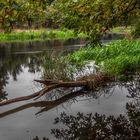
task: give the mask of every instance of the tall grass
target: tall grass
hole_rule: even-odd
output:
[[[44,59],[43,68],[44,72],[43,73],[43,78],[46,79],[57,80],[61,80],[65,81],[74,80],[75,78],[74,74],[75,75],[77,73],[75,73],[77,70],[79,68],[74,66],[76,65],[72,65],[68,62],[70,61],[65,61],[64,56],[58,56],[60,57],[56,56],[58,57],[52,56],[50,53],[50,56],[46,56]]]
[[[39,30],[33,30],[27,31],[29,30],[24,30],[18,31],[16,30],[10,33],[0,33],[0,39],[1,43],[3,41],[18,41],[39,40],[45,40],[60,39],[78,38],[85,38],[86,36],[85,34],[81,33],[77,35],[75,34],[73,30],[53,30],[41,29]]]
[[[118,26],[120,27],[116,27],[112,29],[111,28],[111,32],[116,33],[131,33],[132,27],[130,26],[124,27],[126,26]]]
[[[95,60],[98,65],[102,65],[104,71],[110,74],[117,75],[124,74],[128,72],[132,72],[137,70],[140,69],[140,41],[132,40],[133,41],[127,40],[120,40],[118,41],[114,41],[102,47],[98,46],[96,48],[86,47],[88,48],[83,48],[76,52],[67,56],[66,59],[74,63],[79,64],[88,61]]]

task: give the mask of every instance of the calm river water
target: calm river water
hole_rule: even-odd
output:
[[[115,118],[119,117],[120,113],[126,120],[124,124],[124,119],[120,119],[119,124],[123,123],[123,127],[128,128],[127,123],[129,124],[129,118],[134,116],[131,111],[133,109],[136,113],[140,113],[139,110],[140,104],[139,99],[140,93],[140,78],[135,76],[135,79],[128,81],[124,82],[120,82],[108,83],[108,86],[103,88],[98,91],[94,92],[88,92],[72,94],[70,91],[72,89],[67,89],[67,93],[65,93],[65,97],[61,90],[50,93],[46,96],[36,101],[31,100],[12,104],[0,107],[0,140],[36,140],[40,139],[40,140],[49,138],[50,140],[59,139],[79,139],[77,135],[76,129],[78,129],[78,125],[79,119],[72,119],[72,117],[77,116],[78,112],[83,114],[84,117],[87,114],[92,113],[93,117],[97,112],[100,116],[104,114],[106,118],[111,115]],[[55,41],[51,42],[44,42],[20,43],[6,43],[0,44],[0,101],[12,98],[31,94],[39,90],[40,86],[33,81],[35,79],[40,79],[42,70],[43,56],[51,54],[55,56],[64,52],[68,53],[77,49],[82,46],[84,42],[80,41],[69,40],[64,42]],[[114,133],[112,131],[112,138],[116,136],[117,139],[117,130],[115,130]],[[58,119],[58,116],[61,121],[54,125],[54,121]],[[67,128],[70,130],[66,132],[60,130],[63,128]],[[136,130],[136,138],[138,138],[140,130]],[[77,126],[76,128],[72,127],[72,123],[75,123]],[[62,132],[57,135],[56,128]],[[94,130],[98,129],[97,125],[94,125]],[[87,129],[85,126],[83,130],[88,131],[90,127]],[[84,125],[85,120],[86,119],[80,120]],[[83,140],[88,138],[83,136]],[[92,135],[89,139],[94,139]],[[98,124],[102,125],[100,120]],[[72,115],[70,118],[67,116]],[[120,127],[116,128],[120,130]],[[124,136],[127,134],[121,134]],[[111,134],[109,133],[107,136]]]

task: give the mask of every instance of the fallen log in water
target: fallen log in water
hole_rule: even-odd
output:
[[[60,80],[59,81],[49,80],[35,80],[35,81],[45,85],[45,87],[41,90],[38,92],[34,93],[30,95],[19,97],[15,98],[0,102],[0,106],[6,105],[17,102],[22,101],[23,101],[35,98],[35,100],[39,98],[48,92],[54,89],[64,87],[86,87],[88,89],[93,90],[97,87],[98,87],[108,80],[108,77],[100,74],[96,75],[92,75],[92,76],[90,75],[84,78],[79,79],[76,81],[68,81],[68,82]]]

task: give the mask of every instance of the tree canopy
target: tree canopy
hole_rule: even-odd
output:
[[[11,29],[15,24],[17,25],[24,22],[28,23],[28,24],[30,28],[30,22],[40,23],[38,24],[41,25],[46,20],[50,20],[50,19],[55,22],[59,25],[67,28],[74,29],[75,32],[83,32],[89,35],[90,39],[92,43],[96,43],[102,34],[103,34],[108,30],[118,25],[127,25],[131,21],[138,18],[140,15],[140,0],[85,0],[1,0],[0,5],[0,28],[9,29]]]
[[[55,0],[55,1],[52,6],[56,11],[55,15],[58,15],[58,13],[61,15],[59,19],[61,24],[65,26],[65,27],[72,28],[77,32],[82,32],[80,31],[87,33],[91,38],[93,42],[93,43],[100,38],[100,36],[108,30],[113,27],[121,24],[125,25],[132,19],[139,17],[140,13],[140,0],[91,0]]]
[[[26,21],[30,27],[30,21],[40,22],[40,25],[42,21],[40,20],[45,20],[46,15],[45,11],[46,7],[48,4],[48,0],[1,0],[0,5],[0,28],[2,28],[6,30],[7,31],[11,30],[13,27],[13,26],[25,23]]]

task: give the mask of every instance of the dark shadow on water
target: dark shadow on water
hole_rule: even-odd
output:
[[[119,85],[126,88],[128,90],[129,94],[129,98],[132,98],[133,100],[127,103],[126,106],[126,113],[125,115],[121,115],[117,117],[113,116],[107,116],[103,114],[97,114],[99,113],[91,114],[93,113],[87,114],[83,114],[82,112],[78,112],[76,116],[74,115],[67,115],[64,111],[59,117],[55,118],[54,124],[57,126],[58,124],[62,124],[64,128],[59,128],[51,129],[51,133],[56,139],[63,140],[71,140],[75,139],[80,140],[112,140],[110,139],[119,140],[139,140],[140,138],[140,78],[136,76],[132,81],[124,82],[120,82]]]
[[[39,115],[49,110],[58,106],[59,105],[74,99],[79,96],[85,96],[92,98],[99,98],[102,94],[100,93],[108,94],[108,98],[109,97],[113,94],[112,90],[114,86],[116,86],[125,87],[128,91],[129,93],[128,98],[132,99],[130,102],[126,103],[126,113],[125,115],[113,116],[108,116],[104,114],[94,113],[96,114],[88,113],[90,114],[85,114],[81,112],[78,112],[77,115],[69,115],[65,112],[61,113],[54,121],[54,125],[56,125],[56,128],[51,129],[51,135],[55,137],[55,139],[62,140],[104,140],[104,139],[108,140],[112,139],[117,140],[139,140],[140,138],[140,84],[140,78],[136,76],[130,81],[124,82],[120,82],[108,83],[108,84],[97,91],[91,92],[87,92],[82,90],[73,92],[66,95],[64,95],[60,94],[59,98],[55,100],[47,101],[41,101],[30,103],[2,113],[0,115],[1,118],[6,116],[23,110],[29,108],[33,107],[40,108],[40,112],[39,110],[35,115]],[[39,140],[39,137],[35,137],[34,140]],[[64,126],[62,127],[57,128],[59,127],[58,126]],[[47,139],[44,136],[44,140]],[[103,90],[105,92],[100,92]],[[47,98],[49,97],[48,95]]]
[[[67,115],[65,112],[61,113],[60,117],[55,118],[54,124],[58,125],[59,124],[63,124],[63,128],[59,128],[51,129],[51,134],[54,135],[55,138],[61,140],[109,140],[113,139],[118,140],[139,140],[140,138],[140,111],[136,109],[136,106],[131,104],[126,104],[127,112],[128,117],[121,115],[118,117],[102,115],[97,113],[93,115],[92,113],[86,115],[82,113],[78,112],[76,116],[72,115]]]
[[[56,138],[54,139],[63,140],[113,140],[111,139],[118,140],[139,140],[140,138],[140,90],[136,88],[139,87],[140,82],[138,81],[131,81],[126,83],[122,83],[122,86],[124,86],[128,89],[130,96],[128,97],[133,99],[133,101],[127,103],[126,106],[126,114],[124,115],[120,115],[116,117],[111,115],[109,116],[102,114],[94,113],[96,114],[88,113],[90,114],[85,114],[81,112],[78,112],[77,115],[69,115],[65,112],[61,113],[59,117],[55,118],[54,123],[56,126],[56,128],[51,129],[51,134]],[[33,140],[39,140],[39,137],[35,137],[37,138]],[[61,125],[63,127],[57,127]]]

